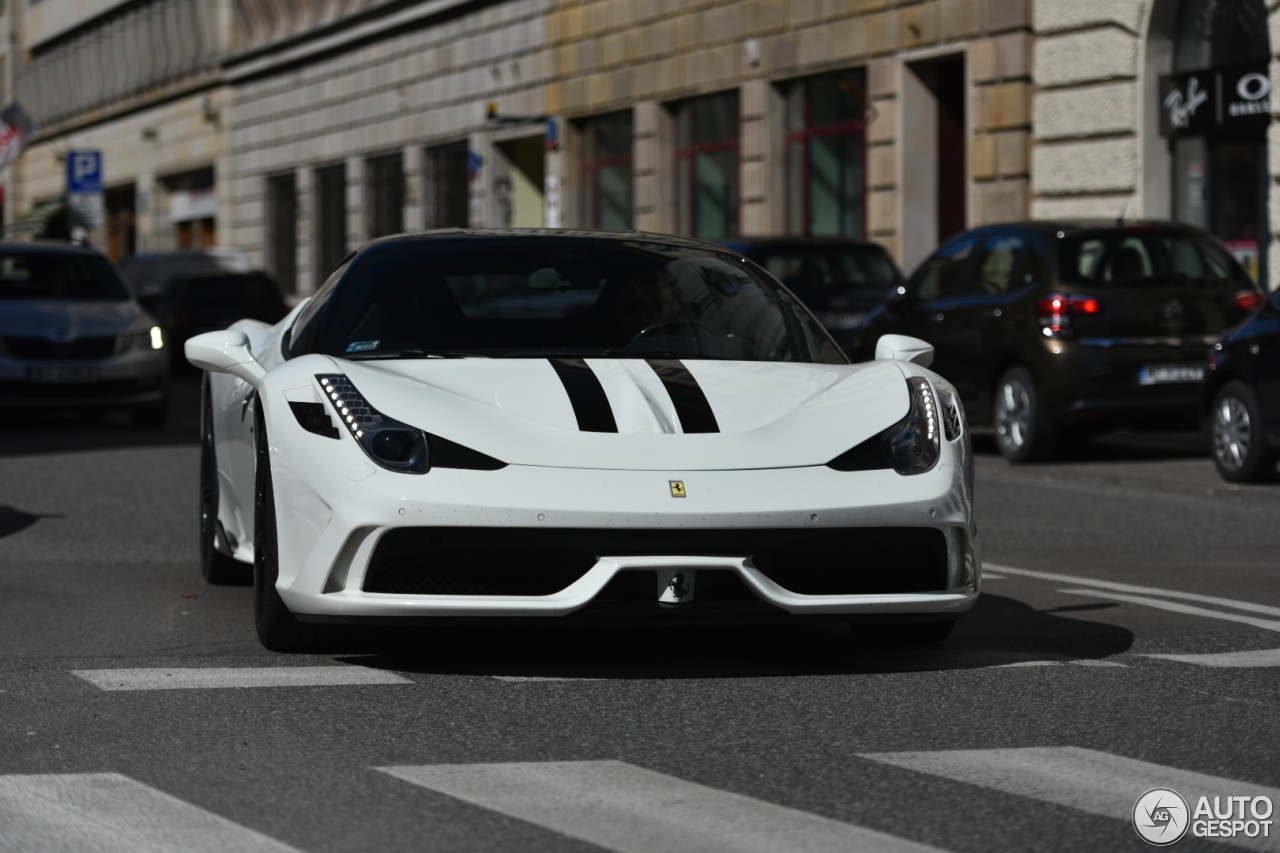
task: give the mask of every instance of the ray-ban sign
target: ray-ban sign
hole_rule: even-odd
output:
[[[1161,136],[1169,137],[1229,131],[1247,132],[1264,130],[1269,123],[1271,110],[1269,100],[1271,86],[1266,64],[1256,64],[1167,75],[1160,78]]]

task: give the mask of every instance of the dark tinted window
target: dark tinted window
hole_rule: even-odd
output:
[[[1189,233],[1156,229],[1120,230],[1075,236],[1061,242],[1061,276],[1067,282],[1109,285],[1148,280],[1217,281],[1228,280],[1242,287],[1254,286],[1235,260],[1211,240]]]
[[[926,301],[965,292],[966,286],[965,275],[970,266],[969,260],[977,241],[977,237],[971,235],[962,238],[944,247],[925,262],[915,274],[912,289],[915,297]]]
[[[1025,243],[1020,236],[1005,234],[998,234],[990,237],[985,242],[975,275],[964,284],[963,292],[970,292],[983,295],[997,295],[1004,294],[1015,288],[1013,278]]]
[[[282,303],[273,283],[265,275],[245,274],[230,274],[218,276],[203,276],[180,280],[171,284],[174,291],[174,300],[178,306],[196,311],[215,311],[238,310],[245,316],[261,319],[278,319]]]
[[[129,298],[128,292],[108,262],[98,257],[74,254],[5,252],[0,254],[0,299],[26,299],[49,300],[77,299],[98,300],[125,300]]]
[[[881,291],[900,279],[897,269],[884,250],[877,245],[840,247],[810,246],[765,247],[751,250],[750,257],[789,287],[844,288],[865,288]]]
[[[325,322],[316,351],[337,356],[375,357],[407,350],[446,351],[495,357],[532,357],[555,354],[608,357],[705,357],[741,360],[840,363],[846,361],[827,336],[789,294],[737,257],[659,241],[534,237],[398,242],[377,247],[360,258],[336,294],[334,307]]]
[[[294,321],[289,331],[288,351],[291,356],[316,351],[322,321],[328,304],[337,286],[349,268],[352,258],[347,258],[328,278],[301,311]]]

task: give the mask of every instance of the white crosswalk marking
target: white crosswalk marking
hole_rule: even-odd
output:
[[[116,773],[92,774],[0,776],[0,850],[27,853],[208,853],[298,853],[294,848]]]
[[[1168,598],[1193,601],[1238,610],[1280,617],[1280,607],[1277,607],[1232,599],[1096,579],[1058,573],[1037,571],[1001,565],[986,563],[983,568],[985,577],[989,577],[988,570],[996,570],[1000,573],[1103,589],[1119,592],[1158,596]]]
[[[717,790],[621,762],[598,761],[386,767],[380,769],[407,782],[621,853],[783,853],[836,853],[921,853],[935,849],[893,836],[733,793]]]
[[[864,754],[864,758],[943,778],[1068,807],[1129,822],[1134,803],[1142,793],[1154,787],[1169,787],[1179,792],[1194,810],[1199,797],[1266,796],[1280,804],[1280,790],[1272,788],[1168,767],[1090,750],[1072,747],[1029,748]],[[1220,839],[1223,843],[1254,850],[1277,850],[1278,840],[1273,832],[1271,837]]]
[[[1203,666],[1223,668],[1267,668],[1280,667],[1280,649],[1267,649],[1213,654],[1146,654],[1141,656]]]
[[[298,667],[182,668],[159,668],[78,670],[72,673],[106,691],[243,688],[412,684],[411,680],[393,673],[356,666],[308,666]]]
[[[1244,624],[1263,629],[1280,632],[1280,621],[1224,612],[1142,596],[1121,594],[1093,589],[1060,589],[1061,593],[1095,597],[1141,605],[1173,612]]]

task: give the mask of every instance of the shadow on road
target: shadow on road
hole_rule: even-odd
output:
[[[0,422],[0,457],[129,447],[187,445],[198,443],[199,436],[199,401],[200,377],[183,374],[171,379],[168,417],[162,428],[141,428],[134,426],[127,412],[110,410],[91,412],[51,409],[4,409]]]
[[[930,647],[889,647],[856,642],[845,626],[837,624],[800,624],[758,627],[646,628],[607,628],[566,626],[437,627],[335,634],[330,652],[342,650],[355,655],[341,659],[352,664],[411,673],[491,676],[513,680],[723,678],[913,672],[982,668],[1043,662],[1094,661],[1127,651],[1132,645],[1134,634],[1118,626],[1038,612],[1016,600],[987,594],[945,642]]]
[[[28,513],[10,506],[0,505],[0,538],[5,537],[24,530],[43,518],[60,518],[65,517],[60,515],[45,515]]]
[[[1111,433],[1071,442],[1060,448],[1055,462],[1149,461],[1209,458],[1209,445],[1207,439],[1199,432],[1174,432],[1170,433]],[[976,454],[986,456],[999,456],[994,435],[988,432],[973,435],[973,446]]]

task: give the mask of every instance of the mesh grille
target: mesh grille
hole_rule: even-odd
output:
[[[945,536],[940,530],[928,528],[869,528],[852,531],[837,531],[841,537],[817,537],[809,541],[792,543],[758,552],[753,557],[754,564],[775,583],[792,592],[809,595],[885,594],[939,591],[947,588],[947,549]]]
[[[953,441],[960,436],[961,429],[961,417],[957,406],[952,402],[948,401],[943,408],[945,434],[948,441]]]
[[[66,342],[56,342],[43,338],[15,336],[6,336],[4,340],[5,345],[11,355],[17,359],[52,360],[104,359],[113,356],[116,345],[116,337],[86,337]]]

